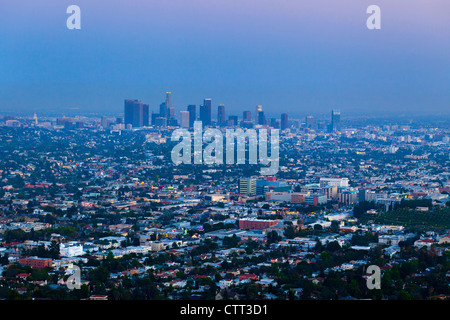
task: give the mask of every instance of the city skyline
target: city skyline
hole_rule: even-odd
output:
[[[0,14],[0,47],[2,54],[0,73],[0,113],[15,111],[34,113],[77,110],[81,112],[118,113],[122,108],[122,97],[138,97],[149,104],[151,110],[158,109],[161,92],[174,91],[173,106],[200,104],[199,96],[209,96],[233,113],[263,104],[266,116],[281,108],[291,115],[302,117],[306,114],[328,113],[329,108],[337,108],[348,114],[447,114],[450,88],[448,79],[450,46],[448,42],[450,26],[446,14],[449,5],[447,1],[431,0],[425,10],[419,1],[377,1],[382,11],[382,29],[369,31],[366,26],[368,1],[350,1],[343,4],[335,4],[322,0],[309,5],[295,1],[269,2],[240,1],[182,2],[134,1],[132,6],[118,3],[105,9],[100,1],[78,2],[82,12],[82,30],[65,29],[67,3],[48,0],[45,7],[28,0],[22,0],[20,7],[16,2],[6,1]],[[168,17],[172,19],[170,25],[163,23]]]

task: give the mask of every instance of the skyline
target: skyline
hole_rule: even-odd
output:
[[[46,1],[44,5],[25,0],[20,4],[7,0],[0,13],[0,53],[0,113],[19,112],[53,112],[68,113],[72,111],[116,114],[122,111],[124,98],[136,98],[148,103],[151,111],[157,112],[165,91],[173,91],[173,105],[178,112],[191,104],[200,105],[204,98],[212,98],[213,116],[219,104],[225,104],[228,114],[241,114],[240,110],[254,110],[255,106],[262,105],[267,114],[278,114],[280,109],[293,117],[301,117],[308,114],[328,114],[329,109],[339,109],[347,115],[420,114],[448,114],[450,97],[449,64],[450,46],[450,23],[445,14],[448,2],[435,0],[428,3],[426,9],[417,1],[399,1],[394,4],[377,0],[382,12],[382,30],[368,30],[365,26],[369,1],[351,1],[339,5],[323,1],[305,4],[292,1],[234,1],[154,1],[133,1],[133,6],[121,1],[113,1],[107,6],[98,1],[76,1],[82,11],[82,30],[65,29],[67,1]]]

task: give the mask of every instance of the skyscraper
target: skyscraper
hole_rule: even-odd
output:
[[[238,126],[238,116],[232,115],[231,114],[228,118],[228,126]]]
[[[251,112],[249,111],[243,111],[243,121],[251,121]]]
[[[262,109],[262,105],[257,105],[255,109],[255,123],[258,124],[259,124],[259,112],[260,112],[264,111]]]
[[[222,104],[221,103],[218,107],[218,122],[218,126],[224,126],[225,124],[225,106]]]
[[[157,113],[153,113],[152,111],[151,119],[151,123],[153,126],[156,125],[156,119],[161,116]]]
[[[142,107],[142,126],[149,126],[149,105],[147,104],[143,104]]]
[[[124,115],[125,125],[131,124],[133,127],[137,127],[148,126],[149,122],[149,104],[144,104],[139,100],[134,100],[126,99],[124,106]]]
[[[202,122],[204,127],[205,126],[210,126],[212,121],[211,120],[211,108],[212,104],[211,99],[204,99],[204,102],[202,106],[200,106],[200,119]]]
[[[340,116],[340,111],[335,109],[333,109],[331,115],[331,132],[341,131]]]
[[[186,128],[190,127],[189,126],[190,119],[189,118],[190,114],[189,111],[180,111],[180,119],[181,117],[180,123],[181,127]]]
[[[283,113],[282,115],[281,113],[281,130],[284,130],[288,128],[288,115],[287,113]]]
[[[258,111],[257,116],[257,124],[261,125],[265,125],[266,124],[266,120],[265,115],[263,111]]]
[[[189,113],[189,127],[192,128],[193,128],[195,120],[196,120],[196,105],[188,105],[187,110]]]
[[[168,116],[168,110],[166,102],[164,102],[160,104],[160,111],[159,116],[162,117],[167,118]]]
[[[167,107],[168,108],[169,108],[173,107],[172,102],[171,96],[171,92],[166,92],[166,98],[165,103]]]
[[[174,119],[175,117],[175,109],[172,105],[172,107],[168,107],[168,118],[170,119]]]
[[[101,127],[106,128],[108,127],[109,123],[109,122],[106,116],[102,116],[101,119]]]

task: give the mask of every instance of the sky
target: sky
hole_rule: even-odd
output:
[[[347,115],[397,115],[450,114],[450,1],[446,0],[307,0],[38,0],[0,0],[0,114],[19,112],[43,114],[48,112],[62,114],[95,112],[116,115],[123,113],[124,99],[140,99],[157,113],[167,91],[172,92],[172,101],[177,111],[185,110],[188,104],[200,105],[204,98],[212,98],[214,118],[219,104],[225,104],[227,114],[242,114],[243,110],[255,111],[255,105],[261,105],[268,116],[278,116],[285,111],[292,117],[310,114],[328,114],[333,109],[340,109],[343,118]],[[374,4],[381,8],[381,30],[369,30],[366,25],[368,6]],[[66,27],[67,9],[72,4],[81,8],[81,30],[70,30]]]

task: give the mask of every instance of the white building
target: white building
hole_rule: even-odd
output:
[[[60,255],[66,257],[71,257],[83,255],[84,253],[82,244],[80,244],[76,242],[69,242],[67,243],[61,243],[60,246]]]
[[[320,178],[319,184],[320,182],[320,187],[334,186],[341,187],[348,187],[349,185],[349,179],[347,178]]]

